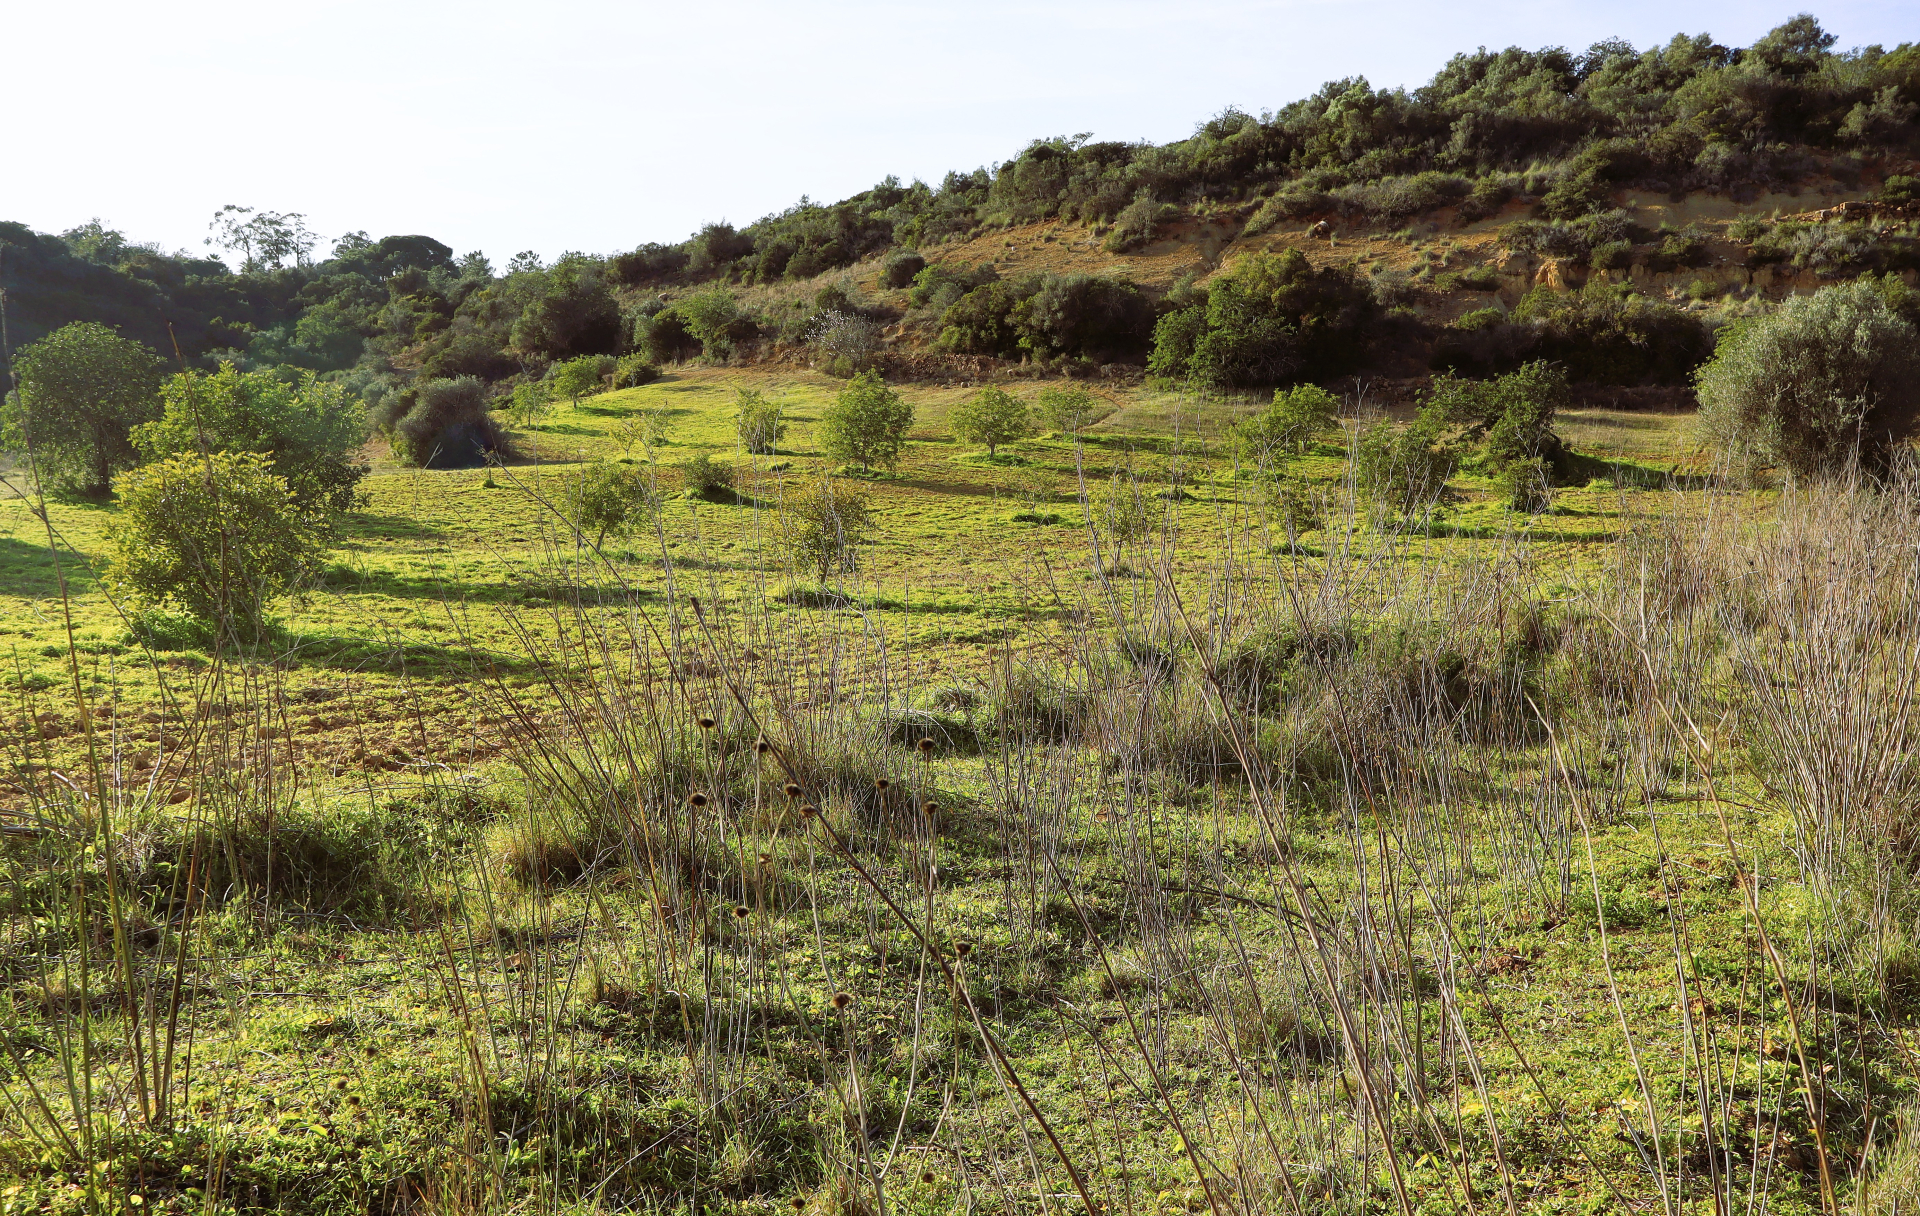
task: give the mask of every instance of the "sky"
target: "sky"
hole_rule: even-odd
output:
[[[807,197],[835,201],[895,173],[905,182],[1008,160],[1034,138],[1087,132],[1100,139],[1178,140],[1222,108],[1275,109],[1332,79],[1365,75],[1375,86],[1420,85],[1456,51],[1513,45],[1582,48],[1610,36],[1645,46],[1684,31],[1743,46],[1804,7],[1788,3],[1570,0],[1210,0],[929,4],[908,2],[466,2],[312,0],[290,5],[177,0],[173,4],[0,1],[8,135],[0,162],[0,218],[54,233],[97,218],[135,240],[200,250],[213,213],[226,203],[301,214],[327,247],[343,232],[424,233],[503,265],[516,251],[613,253],[648,241],[677,242],[708,220],[745,224]],[[1811,9],[1844,48],[1920,40],[1920,11],[1911,0],[1848,0]]]

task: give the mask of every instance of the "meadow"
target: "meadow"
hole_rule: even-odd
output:
[[[267,639],[236,651],[164,617],[127,618],[100,572],[111,507],[0,499],[0,605],[10,766],[0,801],[0,1212],[656,1211],[661,1212],[1909,1212],[1920,1178],[1912,1024],[1920,966],[1899,810],[1910,796],[1920,550],[1911,490],[1743,488],[1702,462],[1688,414],[1568,410],[1557,427],[1594,475],[1527,516],[1469,472],[1443,513],[1385,518],[1354,487],[1350,424],[1295,462],[1320,507],[1313,527],[1288,529],[1222,436],[1253,404],[1136,386],[1105,387],[1099,423],[982,452],[951,438],[946,415],[973,387],[903,386],[918,418],[897,469],[862,476],[878,525],[854,572],[824,583],[792,568],[780,541],[783,497],[824,470],[812,425],[840,383],[820,375],[682,366],[657,383],[562,403],[517,428],[518,459],[491,469],[420,471],[380,457],[322,577],[287,604]],[[650,529],[595,545],[553,509],[584,460],[622,460],[655,474],[663,505]],[[739,451],[732,416],[742,387],[782,401],[790,430],[771,456]],[[735,467],[732,495],[688,495],[679,463],[704,451]],[[1144,522],[1116,537],[1101,510],[1118,499],[1147,504]],[[651,445],[622,428],[644,410],[668,424]]]

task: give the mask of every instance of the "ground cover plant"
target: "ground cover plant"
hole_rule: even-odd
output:
[[[1915,1186],[1909,739],[1916,511],[1907,474],[1786,491],[1717,480],[1686,415],[1537,405],[1536,376],[1480,390],[1442,384],[1426,408],[1460,449],[1442,494],[1402,501],[1363,478],[1368,436],[1417,432],[1417,419],[1303,391],[1221,400],[1158,387],[1016,386],[1078,428],[1005,439],[993,457],[951,437],[977,388],[896,387],[911,417],[889,475],[857,476],[823,427],[846,385],[830,376],[681,367],[646,385],[557,400],[513,430],[510,463],[438,470],[376,452],[328,556],[252,629],[199,629],[184,608],[137,616],[102,571],[124,507],[33,493],[0,501],[10,666],[0,928],[0,1202],[13,1210],[1299,1211],[1892,1210]],[[1580,459],[1539,513],[1513,509],[1488,434],[1528,459],[1522,422]],[[734,473],[725,498],[686,494],[680,467],[699,456]],[[742,402],[779,402],[778,451],[752,452]],[[638,457],[620,435],[643,412],[665,424]],[[836,525],[821,500],[845,492],[859,517]]]

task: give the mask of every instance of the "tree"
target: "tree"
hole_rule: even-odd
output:
[[[1697,375],[1701,427],[1710,441],[1727,452],[1783,468],[1796,477],[1808,478],[1840,472],[1854,459],[1871,472],[1882,471],[1898,449],[1920,429],[1920,333],[1901,317],[1872,283],[1858,282],[1791,299],[1776,312],[1728,327],[1713,358]]]
[[[395,455],[403,462],[422,468],[470,467],[506,450],[506,442],[488,409],[486,386],[473,376],[429,381],[412,389],[411,404],[391,427]]]
[[[317,238],[304,224],[304,215],[297,213],[278,213],[230,204],[217,211],[209,227],[212,234],[204,242],[241,255],[243,271],[250,272],[263,269],[279,270],[289,264],[306,265]]]
[[[759,390],[739,389],[737,397],[736,427],[740,443],[751,454],[770,455],[775,453],[778,441],[784,436],[786,427],[781,418],[782,409],[778,403],[770,400]]]
[[[840,391],[834,403],[823,412],[821,420],[823,446],[830,455],[845,462],[857,462],[864,472],[876,463],[891,468],[896,464],[906,435],[914,420],[914,408],[875,371],[870,369],[857,375]]]
[[[520,289],[530,296],[511,327],[511,342],[516,351],[559,359],[614,353],[622,346],[626,331],[617,303],[604,280],[599,264],[579,255],[563,257],[550,270],[522,269],[517,273],[524,276]]]
[[[559,509],[566,521],[582,535],[593,533],[593,547],[598,548],[608,535],[621,536],[652,517],[658,505],[653,488],[640,469],[602,461],[589,465],[567,480],[560,497]]]
[[[174,604],[196,617],[250,638],[260,635],[267,605],[290,590],[324,558],[323,526],[314,513],[302,508],[286,480],[274,474],[266,457],[254,452],[213,452],[167,458],[121,475],[115,483],[123,509],[112,530],[113,555],[108,577],[143,608]]]
[[[1053,430],[1075,434],[1095,422],[1098,410],[1098,400],[1087,390],[1077,385],[1046,388],[1039,395],[1037,403],[1039,414]]]
[[[1237,422],[1230,430],[1230,435],[1242,458],[1258,469],[1276,473],[1289,457],[1303,453],[1314,439],[1332,429],[1338,417],[1338,399],[1323,389],[1309,384],[1276,391],[1270,404],[1260,413]]]
[[[1031,434],[1030,410],[1026,402],[995,386],[985,386],[970,399],[955,407],[950,417],[955,434],[964,441],[986,444],[990,456],[995,455],[998,444],[1016,441]]]
[[[101,498],[109,492],[114,474],[138,461],[130,430],[160,414],[159,388],[162,363],[152,350],[98,323],[77,321],[23,348],[13,361],[20,391],[7,398],[2,419],[6,447],[32,451],[38,477]]]
[[[354,459],[369,434],[365,406],[341,385],[320,381],[312,372],[293,385],[268,372],[241,372],[226,362],[213,375],[185,372],[170,378],[163,391],[163,417],[134,428],[132,442],[147,461],[211,451],[253,452],[269,458],[273,473],[285,480],[302,508],[336,516],[356,508],[360,500],[359,484],[370,468]]]
[[[547,377],[555,392],[567,396],[576,409],[580,398],[598,393],[604,387],[603,366],[612,361],[606,356],[586,355],[555,364],[550,368]]]
[[[794,565],[814,571],[818,581],[825,582],[832,574],[854,568],[856,546],[865,541],[875,522],[867,497],[859,489],[834,482],[830,478],[784,496],[779,517],[782,541]]]

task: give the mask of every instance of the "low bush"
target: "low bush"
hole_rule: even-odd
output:
[[[1356,367],[1367,350],[1380,309],[1370,288],[1344,268],[1315,268],[1298,250],[1276,255],[1257,253],[1241,258],[1209,285],[1206,303],[1166,314],[1156,326],[1149,371],[1170,378],[1186,377],[1210,388],[1223,389],[1332,378]]]
[[[834,575],[854,569],[857,547],[865,541],[877,522],[866,494],[855,486],[827,479],[784,493],[779,514],[779,532],[784,549],[796,567],[812,572],[821,584]]]
[[[1026,402],[998,387],[989,385],[981,389],[970,398],[954,407],[949,416],[955,435],[963,441],[986,445],[990,456],[996,454],[998,444],[1014,442],[1031,434],[1031,410]]]
[[[784,435],[786,427],[781,417],[782,411],[778,403],[770,400],[760,390],[740,389],[737,393],[735,422],[739,442],[748,453],[758,455],[770,455],[776,452],[778,442]]]
[[[1703,319],[1641,294],[1626,284],[1593,283],[1575,294],[1537,287],[1505,318],[1491,308],[1470,313],[1440,333],[1431,360],[1435,369],[1486,377],[1510,372],[1529,360],[1547,359],[1563,365],[1572,381],[1615,384],[1683,384],[1712,351],[1712,335]]]
[[[467,467],[483,463],[491,456],[507,452],[505,437],[489,412],[486,386],[475,377],[424,382],[405,393],[393,395],[395,406],[406,407],[390,428],[395,456],[403,463],[425,468]]]
[[[712,502],[733,501],[735,472],[732,466],[716,460],[709,453],[701,452],[680,463],[685,489],[691,495]]]
[[[919,252],[912,250],[897,250],[888,255],[882,263],[881,281],[885,287],[896,289],[906,288],[914,284],[916,278],[927,266],[926,259]]]
[[[1699,373],[1700,422],[1707,437],[1727,455],[1777,466],[1800,478],[1836,474],[1856,460],[1870,471],[1882,471],[1920,428],[1920,333],[1897,313],[1874,283],[1863,281],[1791,298],[1779,311],[1737,323],[1724,331],[1713,358]]]
[[[591,536],[596,549],[608,536],[622,536],[651,519],[657,506],[654,490],[646,475],[639,468],[598,460],[567,478],[559,499],[560,513],[581,536]]]
[[[1630,219],[1624,210],[1615,209],[1584,214],[1573,219],[1522,220],[1509,224],[1500,231],[1502,240],[1510,250],[1585,264],[1595,248],[1625,240],[1631,242],[1636,234]]]
[[[613,373],[613,383],[616,388],[636,387],[651,383],[659,379],[661,374],[659,368],[647,354],[633,353],[622,357],[616,362]]]
[[[831,456],[845,462],[858,464],[863,471],[877,464],[890,468],[897,462],[907,432],[914,422],[914,408],[875,371],[868,370],[854,377],[838,394],[835,401],[823,412],[820,421],[820,438],[823,449]]]
[[[114,483],[122,509],[112,531],[113,555],[107,579],[139,607],[177,606],[194,617],[250,639],[263,634],[267,607],[317,570],[324,557],[323,524],[317,513],[301,507],[285,479],[274,474],[267,458],[254,452],[218,452],[172,457],[122,474]]]

